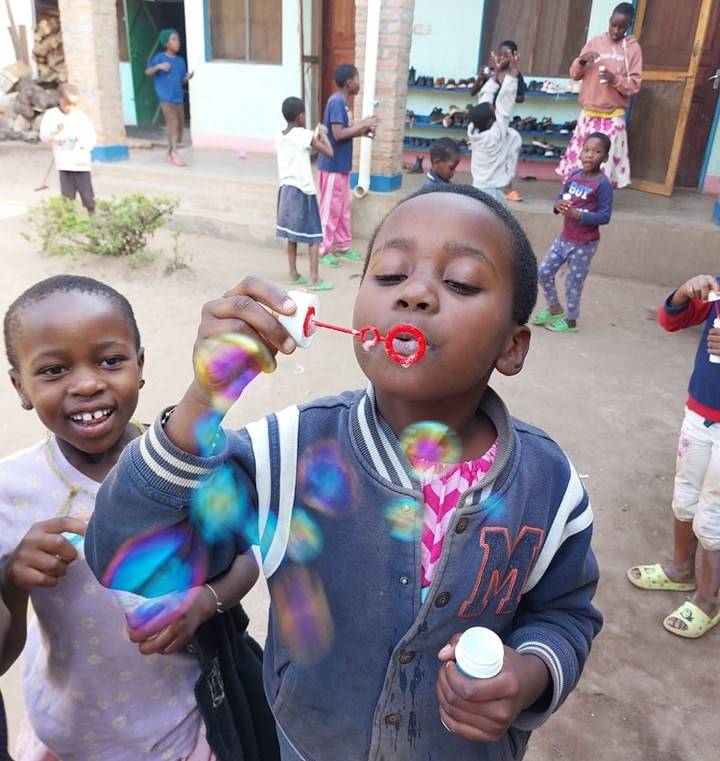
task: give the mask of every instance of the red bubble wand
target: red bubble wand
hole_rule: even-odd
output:
[[[382,336],[381,332],[376,326],[365,326],[359,329],[349,328],[321,321],[316,318],[315,308],[311,305],[307,311],[304,322],[303,331],[305,337],[310,337],[318,327],[350,335],[360,340],[365,350],[369,351],[379,343],[383,343],[386,353],[391,360],[406,368],[418,362],[425,354],[427,347],[427,342],[423,333],[415,326],[408,324],[402,324],[395,326],[389,330],[386,336]],[[396,340],[409,343],[413,341],[417,344],[414,351],[408,354],[399,353],[394,345]]]

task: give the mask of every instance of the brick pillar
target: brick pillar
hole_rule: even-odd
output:
[[[93,153],[94,160],[109,161],[127,158],[128,152],[122,110],[122,102],[119,67],[118,32],[115,0],[59,0],[59,5],[65,54],[68,70],[68,80],[79,87],[81,94],[81,107],[91,119],[97,132],[98,146]]]
[[[414,10],[414,0],[382,0],[381,11],[375,100],[380,102],[375,112],[382,120],[373,144],[371,175],[371,191],[386,192],[398,189],[402,182],[401,163],[407,95],[407,85]],[[356,0],[356,53],[355,62],[361,77],[361,87],[364,86],[365,43],[368,0]],[[363,97],[361,92],[355,99],[355,118],[359,119],[364,115],[359,112]],[[359,150],[355,150],[356,169]]]

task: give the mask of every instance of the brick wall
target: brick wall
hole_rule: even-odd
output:
[[[381,101],[374,112],[382,119],[374,141],[371,174],[378,175],[394,175],[400,173],[407,94],[407,87],[414,7],[414,0],[382,0],[375,100]],[[367,0],[356,0],[356,65],[360,72],[362,87],[364,83],[363,71],[365,60],[365,52],[367,9]],[[356,99],[355,118],[363,117],[359,110],[363,98],[362,91]],[[355,154],[356,163],[359,153],[356,149]]]
[[[81,92],[81,107],[92,120],[98,135],[98,146],[124,144],[126,140],[123,118],[120,80],[117,21],[115,0],[59,0],[63,38],[69,81],[78,86]]]

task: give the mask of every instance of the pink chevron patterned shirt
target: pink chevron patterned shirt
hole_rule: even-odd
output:
[[[429,468],[425,462],[414,461],[422,486],[424,499],[423,522],[421,545],[422,586],[424,590],[431,585],[437,562],[441,555],[445,536],[460,498],[466,491],[476,486],[491,468],[497,455],[498,444],[497,439],[484,455],[476,460],[446,465],[434,463]]]

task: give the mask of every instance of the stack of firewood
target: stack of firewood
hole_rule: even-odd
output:
[[[38,76],[36,81],[41,85],[50,86],[56,86],[61,83],[67,82],[67,70],[59,19],[54,17],[45,17],[38,22],[34,36],[35,42],[32,53],[38,68]]]

